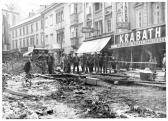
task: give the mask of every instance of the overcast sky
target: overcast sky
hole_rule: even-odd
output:
[[[1,1],[2,3],[2,9],[5,5],[6,4],[11,4],[9,3],[15,4],[15,5],[18,10],[19,13],[20,11],[20,13],[22,17],[22,18],[26,18],[27,17],[29,12],[33,10],[36,10],[40,8],[40,5],[46,5],[50,4],[54,2],[57,2],[57,0],[3,0]]]

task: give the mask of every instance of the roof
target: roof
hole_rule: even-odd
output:
[[[10,27],[11,28],[13,28],[26,23],[41,16],[41,14],[39,13],[35,15],[22,21],[15,25]]]

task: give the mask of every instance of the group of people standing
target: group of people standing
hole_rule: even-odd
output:
[[[103,54],[102,53],[98,54],[96,53],[92,54],[88,54],[84,53],[83,55],[79,57],[77,53],[75,53],[75,56],[72,56],[72,54],[67,54],[69,55],[64,54],[63,57],[63,68],[64,72],[70,73],[71,71],[71,67],[73,64],[73,73],[77,72],[78,74],[79,72],[79,66],[81,67],[82,71],[82,73],[92,73],[93,71],[97,73],[107,73],[108,68],[114,69],[114,72],[116,72],[117,61],[114,56],[108,56],[108,54],[107,53]],[[77,71],[75,71],[76,69],[77,67]]]

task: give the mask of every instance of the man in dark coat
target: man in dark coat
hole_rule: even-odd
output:
[[[27,85],[28,82],[31,87],[31,81],[28,80],[31,78],[30,69],[31,71],[31,58],[29,58],[29,60],[25,63],[24,68],[24,70],[26,74],[25,79],[26,77],[25,81]]]
[[[76,66],[77,68],[77,72],[79,75],[79,63],[80,59],[77,55],[77,53],[75,53],[75,56],[73,58],[73,74],[75,71]]]
[[[47,58],[48,70],[49,74],[52,74],[53,72],[54,60],[54,56],[53,58],[52,53],[49,53],[48,57]]]

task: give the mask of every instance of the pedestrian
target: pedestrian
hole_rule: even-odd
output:
[[[30,87],[31,85],[32,84],[30,78],[31,80],[31,73],[30,75],[31,65],[31,60],[30,56],[27,62],[26,62],[24,66],[24,70],[26,74],[25,79],[25,84],[28,85],[28,83]]]
[[[67,61],[67,73],[70,73],[71,71],[71,60],[72,62],[71,58],[71,54],[68,54]]]
[[[76,66],[77,68],[77,72],[79,75],[79,65],[80,59],[77,54],[76,52],[75,55],[73,58],[73,74],[75,71]]]
[[[40,55],[39,59],[41,63],[42,74],[45,74],[47,69],[47,57],[44,51],[43,50],[41,57]]]
[[[89,54],[86,54],[86,64],[85,69],[85,73],[88,73],[89,71]]]
[[[116,70],[116,60],[114,56],[112,56],[112,61],[111,59],[112,64],[112,68],[114,71],[114,73],[118,72]]]
[[[62,62],[63,70],[66,74],[67,72],[67,65],[68,59],[66,54],[65,53],[61,55],[63,55]]]
[[[80,59],[81,66],[83,74],[85,71],[86,66],[85,68],[86,65],[86,57],[84,52]]]
[[[107,69],[108,61],[108,54],[106,52],[103,58],[103,73],[107,73]]]
[[[165,82],[166,80],[166,53],[164,53],[163,62],[162,60],[163,68],[164,73],[165,71],[164,78]]]
[[[103,63],[103,57],[101,52],[98,57],[99,65],[99,72],[102,73]]]
[[[98,55],[95,51],[94,58],[94,70],[96,74],[98,71]]]
[[[88,63],[89,66],[89,72],[92,73],[93,71],[94,63],[94,59],[93,55],[90,54],[89,57],[89,62],[88,60],[89,64]]]
[[[54,60],[54,58],[51,52],[48,54],[47,60],[48,68],[49,75],[50,74],[54,73],[53,72]]]

